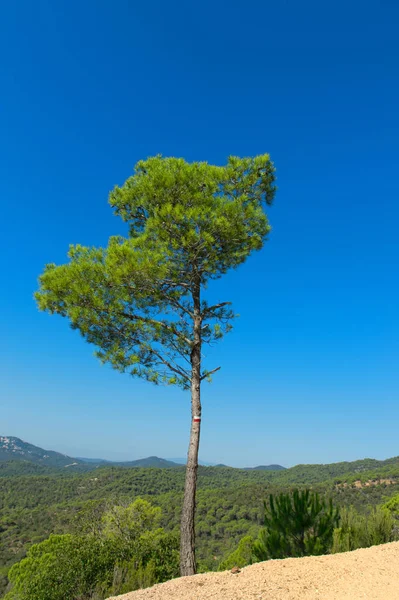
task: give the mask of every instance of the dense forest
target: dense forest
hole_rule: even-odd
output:
[[[8,584],[7,574],[10,567],[24,557],[29,547],[43,541],[51,534],[88,534],[113,506],[127,506],[138,498],[149,500],[152,506],[161,508],[160,525],[167,534],[178,536],[180,512],[184,483],[184,467],[168,469],[144,468],[126,468],[102,466],[91,472],[71,473],[25,462],[0,463],[0,566],[0,594],[4,593]],[[331,499],[337,507],[354,507],[359,514],[367,514],[371,508],[382,504],[399,492],[399,457],[384,461],[366,460],[325,465],[301,465],[281,471],[245,470],[221,467],[200,467],[196,526],[199,570],[216,570],[225,561],[245,536],[256,537],[263,524],[263,504],[269,495],[299,489],[310,488],[326,499]]]

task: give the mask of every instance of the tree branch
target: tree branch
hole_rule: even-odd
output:
[[[192,380],[189,376],[183,369],[176,366],[173,366],[170,362],[165,359],[156,351],[152,348],[150,347],[149,346],[148,351],[159,359],[161,363],[162,363],[166,366],[173,372],[179,375],[188,381]]]
[[[219,367],[216,368],[210,371],[203,373],[205,374],[201,377],[201,381],[202,381],[208,377],[221,369],[220,365]]]
[[[203,312],[203,315],[206,315],[214,311],[227,305],[231,305],[233,303],[229,301],[227,301],[225,302],[219,303],[210,307],[206,308]]]
[[[192,341],[181,333],[173,326],[158,320],[147,317],[137,315],[133,315],[123,312],[118,313],[124,317],[130,320],[140,320],[147,323],[154,325],[158,325],[164,328],[169,331],[174,335],[182,340],[186,343],[191,347],[192,345]]]
[[[168,302],[169,302],[175,306],[180,310],[192,318],[193,318],[193,314],[188,308],[184,307],[181,303],[174,299],[168,298]]]

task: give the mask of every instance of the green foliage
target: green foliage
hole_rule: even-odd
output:
[[[259,560],[266,560],[272,558],[294,557],[326,553],[331,545],[334,528],[338,523],[339,517],[339,510],[333,507],[332,500],[327,504],[325,500],[320,498],[318,493],[307,490],[294,490],[292,494],[282,493],[276,496],[270,495],[269,500],[269,506],[265,503],[264,527],[259,534],[258,538],[254,544],[254,555]]]
[[[130,548],[139,543],[142,536],[148,532],[158,528],[161,518],[161,508],[152,506],[148,501],[139,498],[127,506],[114,506],[105,512],[102,519],[104,525],[103,532],[105,536],[114,539],[121,539]]]
[[[398,496],[394,496],[391,500],[381,506],[369,507],[366,513],[360,513],[351,505],[340,509],[339,526],[333,531],[332,546],[326,546],[323,552],[328,553],[344,552],[385,543],[399,539],[399,530],[396,520],[386,507],[392,507],[396,506]],[[259,532],[258,540],[254,542],[252,535],[248,535],[241,539],[236,550],[229,554],[219,565],[219,570],[229,569],[236,565],[242,567],[250,564],[255,560],[267,560],[273,557],[264,551],[257,555],[255,548],[264,534],[264,529]],[[357,498],[351,496],[352,501]]]
[[[180,516],[180,509],[184,484],[184,468],[169,469],[100,467],[94,471],[74,474],[64,469],[49,472],[42,467],[34,465],[32,474],[28,463],[13,463],[13,467],[0,481],[0,598],[7,585],[6,572],[13,564],[25,557],[29,548],[47,538],[51,533],[99,536],[104,528],[103,515],[115,505],[127,508],[139,495],[162,509],[161,525],[168,534],[176,537]],[[379,460],[372,471],[368,460],[330,465],[304,465],[281,471],[261,471],[214,467],[199,467],[198,474],[197,514],[196,524],[197,550],[200,571],[217,569],[221,561],[231,554],[244,536],[257,537],[263,523],[263,500],[269,493],[290,492],[308,480],[319,494],[333,499],[333,504],[343,508],[353,506],[360,515],[369,515],[369,506],[377,506],[398,495],[399,485],[399,459]],[[371,481],[375,484],[359,488],[351,484],[355,480]],[[392,481],[392,485],[384,484],[385,479]]]
[[[367,516],[358,514],[352,507],[341,511],[339,527],[334,530],[333,538],[332,553],[351,551],[357,549],[390,542],[395,539],[395,521],[392,515],[387,508],[381,507],[373,508]]]
[[[9,577],[12,587],[6,598],[20,600],[83,600],[93,598],[102,598],[166,580],[178,574],[178,538],[158,527],[161,514],[160,509],[139,498],[127,507],[117,506],[105,511],[102,516],[96,514],[97,525],[91,528],[97,535],[51,535],[49,539],[32,546],[28,551],[27,557],[12,567],[9,572]]]
[[[191,279],[191,265],[196,264],[202,276],[202,282],[206,283],[208,279],[217,277],[243,262],[251,251],[260,248],[269,230],[267,219],[262,207],[263,202],[270,204],[274,197],[274,168],[267,154],[251,158],[230,157],[225,167],[212,166],[204,162],[189,164],[182,159],[155,157],[137,163],[134,176],[128,179],[122,188],[116,187],[110,196],[110,202],[117,214],[130,224],[130,234],[133,239],[145,239],[163,250],[163,254],[168,256],[174,267]]]
[[[241,539],[236,550],[230,554],[227,558],[220,563],[219,567],[219,571],[231,569],[235,566],[239,567],[243,567],[252,564],[254,551],[254,539],[249,535]]]
[[[250,253],[261,248],[270,229],[263,206],[272,202],[274,195],[274,168],[267,154],[253,158],[230,157],[226,166],[218,167],[203,163],[188,163],[181,159],[156,157],[137,163],[134,175],[121,187],[116,187],[110,195],[110,202],[116,214],[129,224],[130,237],[111,237],[107,248],[91,248],[78,245],[69,248],[69,263],[59,266],[48,264],[40,278],[40,289],[35,295],[40,309],[69,318],[73,328],[78,329],[86,340],[98,347],[97,356],[120,371],[144,378],[154,383],[173,384],[188,388],[191,375],[188,369],[193,345],[193,285],[205,286],[209,280],[219,278],[227,271],[244,262]],[[219,339],[230,329],[233,316],[227,301],[211,307],[204,301],[201,306],[202,342],[210,344]],[[203,369],[201,379],[209,379],[211,371]]]
[[[115,560],[112,546],[104,544],[92,537],[79,537],[68,534],[59,536],[53,535],[47,540],[31,547],[26,558],[12,567],[9,573],[9,579],[13,585],[12,591],[6,596],[7,600],[57,600],[89,598],[96,588],[98,581],[102,580],[112,568]]]
[[[395,518],[399,518],[399,494],[396,494],[388,501],[384,504],[383,508],[384,508],[390,512]]]
[[[122,561],[114,566],[112,584],[103,586],[99,585],[97,591],[98,598],[104,598],[104,596],[126,593],[136,590],[152,586],[157,582],[154,565],[154,561],[150,561],[145,565],[140,564],[138,565],[131,561]]]

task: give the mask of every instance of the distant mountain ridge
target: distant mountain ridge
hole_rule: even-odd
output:
[[[155,456],[139,459],[132,461],[115,462],[113,461],[106,461],[105,464],[111,466],[136,467],[143,467],[166,468],[173,468],[180,467],[183,465]]]
[[[180,468],[184,466],[186,462],[184,458],[172,459],[164,459],[156,456],[152,456],[131,461],[114,461],[98,458],[73,457],[57,452],[44,449],[24,441],[14,436],[0,436],[0,463],[15,461],[20,461],[37,464],[44,467],[59,468],[67,468],[74,471],[86,471],[95,469],[102,466],[134,467],[171,468]],[[286,468],[279,465],[266,465],[245,469],[249,470],[283,470]],[[226,465],[212,463],[203,461],[199,461],[200,466],[209,466],[226,467]]]
[[[170,468],[180,467],[183,465],[172,460],[160,458],[156,456],[152,456],[144,458],[131,461],[113,461],[102,459],[78,457],[78,460],[90,465],[105,466],[140,467]]]
[[[179,457],[181,458],[167,458],[166,460],[176,463],[179,465],[186,465],[187,459],[188,458]],[[218,464],[217,463],[200,460],[199,458],[198,463],[201,466],[215,466]]]
[[[64,454],[40,448],[13,436],[0,436],[0,478],[8,475],[19,474],[49,474],[62,471],[77,473],[89,472],[101,468],[126,467],[135,467],[172,468],[178,472],[182,470],[184,465],[154,456],[133,461],[115,462],[100,459],[74,458]],[[356,476],[368,471],[379,469],[389,470],[399,465],[399,456],[381,460],[367,458],[354,461],[325,464],[299,464],[288,469],[277,464],[265,465],[243,469],[239,469],[220,464],[200,467],[208,472],[213,470],[225,472],[241,471],[251,477],[257,473],[265,472],[265,476],[272,477],[274,481],[308,485],[314,483],[325,481],[351,473]]]
[[[90,463],[97,464],[108,464],[112,462],[105,459],[97,458],[90,458],[80,457],[76,457],[76,459],[82,462],[92,464]]]
[[[82,463],[78,459],[53,451],[43,449],[24,441],[19,438],[12,436],[0,436],[0,462],[13,461],[26,461],[50,467],[72,467]]]
[[[76,469],[80,471],[94,469],[100,466],[146,467],[161,468],[174,468],[180,467],[183,465],[171,461],[154,456],[144,458],[132,461],[109,461],[104,459],[78,458],[74,458],[57,452],[44,449],[24,441],[14,436],[0,436],[0,463],[13,461],[17,461],[33,463],[47,467]]]
[[[271,470],[276,471],[287,470],[285,469],[287,468],[277,464],[273,464],[269,465],[261,465],[259,466],[246,468],[245,470]]]

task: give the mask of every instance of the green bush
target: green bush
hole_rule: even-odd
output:
[[[31,547],[28,552],[27,557],[12,567],[9,572],[8,577],[13,586],[11,592],[5,596],[6,600],[74,600],[86,600],[95,590],[99,581],[103,580],[112,569],[115,562],[115,554],[113,544],[105,544],[91,536],[80,537],[67,535],[51,535],[47,540]]]
[[[387,508],[381,507],[373,508],[368,515],[360,515],[351,507],[348,509],[342,509],[341,514],[339,528],[334,530],[333,539],[332,553],[351,551],[359,548],[363,548],[390,542],[395,538],[394,528],[395,524],[395,520]]]
[[[115,506],[106,511],[101,520],[102,525],[88,528],[99,533],[95,535],[52,535],[46,540],[31,547],[26,557],[10,569],[8,577],[12,585],[11,591],[5,596],[6,600],[100,600],[113,594],[117,594],[153,585],[179,575],[178,538],[158,527],[161,516],[160,509],[141,499],[127,506]]]
[[[265,503],[264,527],[260,532],[253,549],[256,559],[260,561],[275,558],[296,557],[310,555],[318,555],[328,552],[331,546],[334,528],[338,525],[339,513],[338,509],[333,507],[331,499],[328,504],[318,493],[307,490],[302,491],[294,490],[292,494],[284,493],[274,496],[270,494],[269,506]]]
[[[222,571],[227,570],[232,568],[235,566],[239,567],[243,567],[252,564],[253,560],[254,539],[250,536],[244,536],[239,543],[237,549],[233,552],[224,560],[220,563],[218,571]]]
[[[394,518],[399,519],[399,494],[396,494],[388,501],[382,506],[391,513]]]

